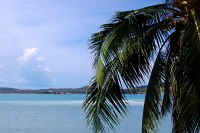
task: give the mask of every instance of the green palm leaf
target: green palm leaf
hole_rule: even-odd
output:
[[[176,106],[178,112],[177,117],[174,117],[176,123],[179,123],[174,125],[176,130],[183,132],[183,131],[192,132],[199,132],[200,122],[200,107],[199,109],[200,101],[200,89],[199,91],[200,85],[200,64],[199,60],[200,54],[200,35],[198,30],[200,27],[200,19],[198,16],[194,18],[193,14],[189,15],[191,16],[188,16],[187,22],[184,29],[184,33],[182,43],[182,47],[181,51],[179,64],[181,65],[179,74],[179,78],[177,77],[180,87],[178,103]]]
[[[194,14],[199,11],[200,5],[198,1],[190,1],[186,2],[180,1],[171,1],[172,3],[162,4],[149,7],[134,11],[117,12],[111,23],[102,25],[101,31],[92,35],[90,47],[94,56],[94,60],[93,64],[96,74],[91,82],[86,100],[83,104],[83,108],[86,113],[87,124],[92,126],[93,132],[107,132],[108,127],[114,131],[115,125],[119,126],[121,120],[126,114],[128,105],[123,91],[124,87],[129,88],[136,92],[135,88],[144,81],[145,77],[150,76],[146,94],[143,115],[142,132],[147,133],[147,132],[156,131],[158,122],[168,113],[172,111],[173,124],[173,132],[198,132],[200,125],[200,110],[198,105],[200,104],[200,93],[199,89],[200,81],[200,63],[198,60],[200,56],[200,20],[199,14]],[[153,63],[153,69],[150,68]]]
[[[125,114],[127,107],[124,95],[122,94],[123,90],[122,84],[125,84],[127,88],[134,88],[147,76],[150,71],[150,60],[153,59],[153,55],[160,46],[159,44],[165,41],[168,34],[167,32],[163,32],[163,28],[169,20],[167,19],[167,15],[169,10],[168,5],[156,5],[158,6],[151,7],[136,11],[119,12],[116,17],[111,24],[107,24],[102,26],[103,30],[97,33],[93,34],[91,41],[91,46],[89,47],[93,49],[94,57],[94,66],[96,69],[96,74],[95,79],[92,83],[90,89],[91,91],[88,95],[86,100],[83,105],[85,112],[86,110],[87,116],[88,124],[94,125],[93,126],[94,131],[98,132],[100,131],[105,132],[104,128],[105,122],[112,130],[114,126],[119,124],[119,120],[118,113],[123,119],[123,114]],[[162,14],[163,18],[158,17]]]

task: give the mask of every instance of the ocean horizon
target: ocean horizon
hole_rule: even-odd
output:
[[[1,133],[45,133],[43,132],[52,133],[92,133],[91,128],[86,126],[85,114],[81,106],[86,96],[82,94],[67,94],[63,95],[41,94],[0,94],[0,127]],[[142,113],[145,94],[138,94],[136,95],[126,95],[129,105],[130,105],[128,111],[127,115],[124,120],[122,118],[120,126],[116,128],[116,133],[140,133],[141,131]],[[163,122],[158,125],[160,133],[167,133],[171,132],[171,126],[172,126],[170,117],[168,116]]]

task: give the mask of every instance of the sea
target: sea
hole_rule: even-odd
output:
[[[82,108],[82,104],[85,98],[85,95],[79,94],[63,94],[59,95],[47,94],[0,94],[0,133],[92,133],[91,128],[86,126],[85,114]],[[144,103],[144,99],[145,95],[143,94],[139,94],[135,95],[126,95],[129,102],[128,112],[124,119],[121,119],[121,123],[119,127],[116,127],[115,133],[141,133],[142,112]],[[163,133],[170,133],[172,125],[171,118],[172,117],[168,116],[157,126],[159,127],[158,132]]]

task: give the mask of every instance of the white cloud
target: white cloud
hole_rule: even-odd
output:
[[[39,54],[39,49],[36,47],[30,47],[32,48],[27,48],[23,50],[23,55],[18,58],[18,61],[20,65],[20,67],[19,76],[22,77],[18,79],[18,80],[31,86],[51,86],[53,81],[51,76],[50,75],[50,68],[46,67],[44,62],[44,58]]]
[[[21,64],[24,64],[28,62],[29,60],[34,59],[38,60],[39,61],[44,59],[38,55],[38,48],[37,47],[33,47],[31,48],[24,49],[23,55],[22,56],[18,58],[18,62]]]
[[[39,57],[36,58],[37,60],[43,62],[44,60],[44,58],[39,56]]]
[[[40,57],[39,51],[37,47],[30,47],[32,48],[27,48],[23,50],[23,55],[18,58],[17,59],[18,64],[13,67],[7,65],[5,66],[2,64],[0,64],[0,82],[2,86],[7,86],[12,87],[10,86],[23,88],[44,87],[50,87],[52,86],[54,81],[55,81],[51,76],[50,72],[50,68],[48,68],[45,64],[44,59],[41,55]]]
[[[30,68],[31,69],[35,71],[39,71],[50,72],[50,68],[46,67],[44,64],[44,59],[41,55],[40,57],[39,51],[37,47],[30,47],[32,48],[27,48],[23,50],[23,55],[21,56],[17,59],[19,64]]]
[[[43,69],[47,72],[50,72],[50,69],[46,67]]]

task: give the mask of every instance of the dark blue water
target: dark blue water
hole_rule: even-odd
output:
[[[86,95],[54,95],[22,94],[0,94],[0,133],[91,133],[90,129],[86,127],[85,119],[85,115],[82,109],[81,110],[81,105]],[[118,133],[141,133],[141,126],[142,112],[144,99],[144,95],[126,95],[129,101],[130,105],[128,116],[125,117],[125,120],[122,120],[120,127],[115,131]],[[160,133],[169,133],[171,130],[171,125],[170,118],[167,118],[163,123],[160,129]]]

